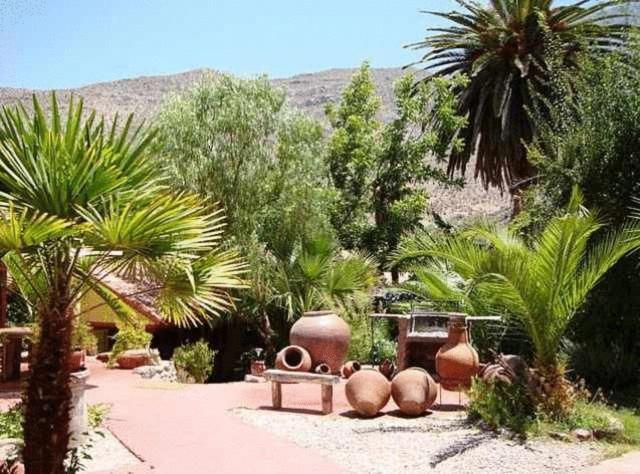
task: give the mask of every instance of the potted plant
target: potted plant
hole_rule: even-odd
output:
[[[108,363],[108,367],[114,367],[116,363],[122,369],[133,369],[145,365],[151,364],[152,358],[148,349],[153,335],[146,332],[143,326],[129,324],[120,327],[118,333],[114,336],[115,342]]]
[[[85,367],[86,357],[87,354],[95,354],[97,351],[97,339],[86,322],[82,320],[77,320],[74,325],[72,336],[72,351],[70,360],[71,370],[73,373],[83,369]]]

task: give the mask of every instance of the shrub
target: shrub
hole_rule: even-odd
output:
[[[23,439],[23,408],[21,403],[15,405],[7,411],[0,412],[0,438],[14,438]]]
[[[89,405],[87,409],[88,419],[88,423],[91,430],[94,430],[102,426],[103,423],[111,408],[105,404],[99,403],[97,404]]]
[[[534,404],[525,387],[517,383],[510,385],[500,381],[487,382],[477,378],[473,380],[469,395],[470,402],[468,408],[468,415],[471,420],[481,420],[494,430],[504,426],[520,434],[524,434],[532,424],[535,418]]]
[[[135,349],[143,349],[148,348],[152,338],[152,335],[146,332],[143,327],[134,325],[126,325],[121,327],[120,326],[118,333],[114,336],[115,342],[109,360],[109,367],[113,366],[116,362],[118,356],[125,351]]]
[[[93,355],[97,352],[97,347],[98,343],[96,338],[87,322],[81,320],[77,320],[74,325],[72,336],[72,348],[77,348],[84,349],[88,354]]]
[[[360,362],[377,364],[386,358],[391,360],[395,360],[396,346],[394,340],[392,322],[388,320],[371,320],[368,316],[363,313],[354,316],[349,319],[349,323],[351,331],[351,337],[347,359],[352,360],[356,360]]]
[[[173,360],[179,375],[181,371],[185,373],[197,383],[204,383],[212,373],[213,369],[213,360],[216,352],[209,348],[206,342],[202,340],[191,344],[187,344],[177,348],[174,352],[173,356]]]

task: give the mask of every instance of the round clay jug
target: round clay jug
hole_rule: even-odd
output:
[[[398,373],[393,379],[391,386],[391,394],[393,399],[403,414],[410,416],[418,416],[423,414],[426,410],[432,406],[436,399],[437,395],[437,387],[434,381],[427,371],[421,368],[416,367],[412,367]]]
[[[357,413],[364,417],[372,417],[378,414],[381,409],[386,405],[389,400],[391,393],[391,384],[381,373],[376,370],[367,369],[356,372],[349,378],[345,386],[345,391],[348,402]]]
[[[468,335],[466,321],[466,315],[455,313],[450,316],[448,338],[447,342],[440,348],[435,358],[436,370],[440,378],[440,383],[445,389],[455,391],[469,388],[470,386],[472,377],[478,374],[479,366],[479,358],[477,353],[468,340]]]
[[[277,369],[282,370],[302,372],[309,372],[311,368],[312,364],[311,358],[307,350],[299,346],[292,345],[286,347],[279,352],[276,357],[275,365]]]
[[[291,344],[303,347],[310,353],[313,368],[322,363],[328,364],[333,375],[339,373],[348,352],[350,337],[350,330],[348,324],[332,311],[313,311],[304,313],[302,317],[295,322],[290,331],[290,340]]]
[[[347,361],[343,366],[341,371],[344,378],[350,378],[352,374],[358,371],[361,370],[361,364],[357,361]]]

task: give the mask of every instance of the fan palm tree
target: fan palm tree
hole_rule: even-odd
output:
[[[421,41],[408,46],[414,49],[428,49],[419,62],[433,76],[467,75],[470,80],[459,89],[459,114],[468,117],[468,123],[460,132],[464,147],[451,151],[448,167],[450,173],[464,172],[471,157],[476,156],[475,178],[480,177],[485,187],[494,186],[503,189],[507,185],[512,193],[518,194],[519,185],[525,185],[536,171],[527,158],[527,146],[535,136],[536,126],[530,112],[535,109],[543,117],[547,116],[545,104],[553,98],[553,73],[560,70],[573,75],[579,67],[579,54],[601,53],[623,47],[629,26],[625,23],[626,15],[618,10],[611,12],[609,8],[629,1],[613,0],[594,3],[583,0],[567,5],[559,5],[552,0],[492,0],[486,4],[464,0],[456,0],[462,11],[442,12],[427,12],[447,20],[451,26],[428,29],[432,34]]]
[[[69,438],[70,374],[70,339],[76,302],[90,289],[97,288],[107,271],[148,280],[156,290],[160,309],[169,321],[179,325],[194,325],[225,311],[232,303],[226,289],[242,285],[240,277],[244,265],[233,251],[222,251],[219,246],[223,223],[220,213],[211,211],[194,196],[173,193],[148,149],[155,134],[142,126],[132,130],[133,116],[121,125],[115,118],[110,128],[93,114],[84,115],[82,101],[70,100],[66,117],[61,114],[56,96],[52,94],[49,120],[34,95],[32,114],[24,106],[4,107],[0,113],[0,256],[11,262],[11,269],[29,291],[39,329],[39,340],[34,349],[25,398],[24,446],[23,457],[27,472],[37,474],[63,474]]]
[[[597,215],[584,209],[580,192],[575,189],[565,213],[550,220],[546,227],[530,245],[517,234],[506,228],[487,225],[473,227],[454,236],[442,238],[433,238],[427,235],[418,236],[403,243],[395,258],[398,264],[413,266],[423,272],[421,282],[437,299],[442,296],[459,302],[462,307],[488,307],[499,308],[516,318],[530,339],[535,353],[535,366],[545,381],[540,399],[551,413],[562,414],[570,403],[569,387],[564,375],[564,363],[561,354],[561,343],[569,324],[589,293],[616,262],[639,246],[637,233],[640,226],[636,223],[628,224],[617,230],[606,230]],[[597,232],[607,234],[599,238],[597,244],[590,246],[590,238]]]
[[[273,283],[274,301],[287,312],[289,319],[300,315],[306,311],[340,307],[348,307],[356,303],[359,297],[366,296],[377,281],[376,263],[368,256],[355,252],[341,254],[338,247],[330,236],[320,235],[305,242],[287,259],[281,259],[276,263]]]

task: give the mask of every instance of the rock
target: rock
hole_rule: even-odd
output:
[[[571,436],[566,433],[560,432],[550,432],[549,435],[552,438],[561,441],[567,442],[571,442],[572,440]]]
[[[574,429],[571,433],[572,437],[577,440],[580,441],[589,441],[593,439],[593,433],[591,430],[580,428],[576,429]]]
[[[622,434],[624,430],[624,426],[622,422],[617,418],[608,415],[607,418],[608,422],[608,426],[601,428],[593,430],[593,436],[597,439],[609,439],[614,438]]]
[[[259,383],[266,382],[265,378],[264,377],[256,376],[250,374],[246,374],[244,380],[245,382],[252,383]]]
[[[177,376],[175,367],[172,361],[163,361],[161,360],[159,365],[145,365],[133,369],[133,373],[140,375],[143,379],[159,380],[173,382],[177,382]]]

